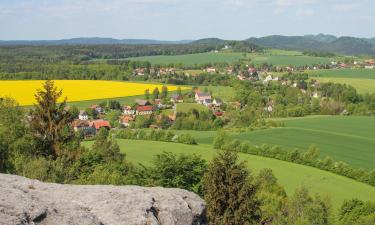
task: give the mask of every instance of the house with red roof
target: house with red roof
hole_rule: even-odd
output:
[[[96,128],[94,129],[98,130],[102,128],[111,129],[111,125],[110,125],[109,121],[104,120],[100,119],[98,120],[94,120],[89,122],[89,124],[90,126]]]
[[[143,105],[145,106],[138,105],[136,108],[136,115],[149,115],[153,113],[154,109],[155,108],[151,105]]]

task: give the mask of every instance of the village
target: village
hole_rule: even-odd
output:
[[[155,115],[157,119],[164,115],[162,112],[167,110],[171,113],[167,115],[167,123],[172,123],[176,120],[178,104],[182,104],[185,101],[191,102],[188,104],[198,104],[204,106],[216,116],[218,117],[223,116],[224,111],[220,108],[224,102],[219,97],[214,97],[208,93],[202,92],[196,88],[194,96],[189,93],[171,94],[170,99],[156,99],[152,100],[140,99],[136,99],[133,105],[127,105],[121,106],[121,115],[119,115],[117,123],[111,125],[110,121],[105,119],[108,112],[112,110],[96,104],[90,106],[91,116],[89,115],[88,110],[80,110],[77,118],[72,123],[74,131],[82,133],[85,138],[94,137],[99,130],[103,128],[108,130],[115,129],[122,129],[131,127],[131,124],[139,117],[145,117]],[[162,129],[162,127],[154,124],[150,124],[149,128],[158,129]]]

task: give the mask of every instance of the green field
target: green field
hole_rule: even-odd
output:
[[[361,68],[357,69],[338,69],[322,70],[310,71],[306,71],[310,76],[311,77],[322,77],[327,78],[325,77],[334,78],[353,78],[360,79],[358,78],[367,79],[375,79],[375,69],[366,69]]]
[[[232,101],[235,95],[234,89],[232,87],[226,86],[200,86],[198,87],[201,91],[205,91],[206,88],[210,93],[212,93],[213,98],[218,97],[225,101]]]
[[[317,57],[300,55],[299,52],[279,51],[274,50],[262,54],[240,53],[226,52],[212,53],[214,52],[207,53],[203,53],[183,55],[165,56],[166,55],[156,56],[150,56],[127,58],[135,61],[148,61],[152,64],[171,64],[180,63],[186,65],[202,64],[218,62],[229,62],[227,63],[235,62],[240,60],[244,60],[257,65],[259,64],[266,63],[276,65],[295,65],[293,66],[310,65],[320,63],[328,63],[332,60],[329,58]]]
[[[177,112],[181,112],[186,113],[192,110],[193,109],[195,109],[199,111],[206,111],[209,109],[205,106],[197,103],[180,103],[176,104],[176,106]]]
[[[324,82],[329,82],[345,84],[350,85],[357,89],[358,93],[362,94],[371,93],[375,93],[375,79],[364,79],[360,78],[358,79],[354,78],[350,78],[328,77],[317,77],[313,79],[316,79],[317,81]]]
[[[239,133],[232,133],[231,136],[237,139],[250,141],[254,145],[266,144],[283,146],[287,149],[291,150],[295,149],[305,151],[312,144],[316,145],[319,149],[322,157],[329,156],[333,159],[343,161],[353,166],[370,170],[375,168],[375,118],[371,117],[351,117],[329,116],[317,116],[313,117],[308,117],[293,119],[284,119],[285,127],[275,128]],[[206,144],[212,144],[216,132],[189,131],[190,134],[194,136],[199,143]]]
[[[251,56],[251,63],[258,64],[266,63],[274,65],[291,65],[296,66],[309,65],[321,63],[328,63],[332,60],[330,58],[316,57],[310,56],[290,55],[258,55],[254,56]]]
[[[211,63],[216,62],[227,62],[229,63],[238,61],[241,59],[246,58],[243,53],[224,53],[220,52],[218,53],[210,52],[208,53],[203,53],[193,54],[181,55],[167,56],[163,55],[157,56],[148,56],[140,57],[128,58],[129,60],[140,61],[148,61],[152,64],[172,64],[181,63],[186,65],[203,64]]]
[[[294,189],[302,185],[310,188],[312,192],[318,192],[324,195],[329,195],[335,208],[339,207],[343,200],[353,198],[357,198],[365,200],[375,199],[375,188],[371,186],[331,173],[310,167],[277,160],[244,154],[240,154],[240,159],[247,161],[248,166],[256,172],[263,168],[271,168],[281,184],[285,187],[288,194],[293,193]],[[215,152],[210,145],[201,145],[195,146],[172,143],[147,141],[127,140],[117,139],[118,143],[121,149],[126,155],[127,159],[132,162],[149,165],[152,160],[154,155],[167,151],[177,153],[195,153],[200,155],[207,160],[211,159]],[[87,146],[91,143],[85,143]]]
[[[306,71],[309,75],[311,79],[315,79],[321,82],[331,82],[344,84],[348,84],[356,88],[360,94],[371,93],[375,93],[375,69],[368,69],[358,68],[356,69],[336,69],[326,70]]]

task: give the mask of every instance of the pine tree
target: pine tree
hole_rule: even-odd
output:
[[[165,99],[168,95],[168,88],[166,86],[162,86],[161,96],[160,97],[161,99]]]
[[[159,90],[157,87],[153,90],[152,99],[153,100],[160,98],[159,97]]]
[[[66,97],[61,103],[57,103],[62,95],[62,90],[57,90],[53,81],[47,80],[43,85],[43,89],[39,89],[35,95],[36,102],[30,116],[30,127],[34,137],[38,145],[39,154],[54,158],[54,159],[63,154],[63,146],[73,139],[74,133],[70,125],[73,119],[66,108]]]
[[[258,224],[260,217],[260,204],[256,197],[257,188],[253,183],[253,179],[243,162],[238,164],[238,157],[237,153],[230,151],[219,151],[217,155],[213,160],[209,167],[208,171],[205,175],[203,180],[204,190],[204,194],[207,205],[207,217],[210,224],[221,225],[245,225]]]

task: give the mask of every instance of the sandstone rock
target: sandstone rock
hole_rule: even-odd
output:
[[[0,174],[0,224],[3,225],[30,225],[34,224],[51,225],[63,225],[67,224],[72,225],[117,225],[121,224],[130,225],[198,225],[204,223],[205,203],[200,197],[193,193],[179,189],[172,189],[157,187],[121,186],[99,185],[66,185],[49,183],[45,183],[35,180],[13,175]]]

